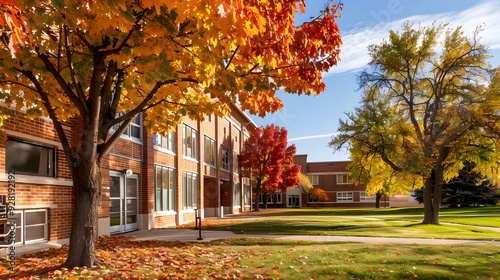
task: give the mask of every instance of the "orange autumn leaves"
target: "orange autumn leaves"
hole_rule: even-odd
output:
[[[21,9],[17,5],[17,4],[10,0],[2,0],[0,3],[0,40],[9,51],[12,57],[15,58],[15,53],[20,51],[19,46],[30,42],[31,38],[29,34],[29,29],[27,25],[26,20]]]

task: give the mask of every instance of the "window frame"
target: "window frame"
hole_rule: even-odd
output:
[[[155,199],[154,206],[155,212],[166,212],[175,211],[176,186],[175,175],[175,169],[171,167],[159,165],[155,165],[155,192],[154,190]],[[167,182],[165,182],[165,175],[168,174]],[[158,171],[160,171],[160,179],[159,176]],[[158,198],[158,193],[160,195]]]
[[[198,137],[197,135],[198,131],[194,128],[186,124],[183,124],[183,156],[190,159],[197,160],[198,156],[198,151],[197,147],[198,141]],[[189,140],[188,137],[188,132],[189,134]],[[189,146],[188,144],[189,141]]]
[[[221,170],[228,171],[230,171],[230,151],[229,147],[226,146],[221,144]]]
[[[41,143],[30,141],[14,137],[9,137],[5,144],[5,160],[4,162],[6,175],[9,170],[15,170],[17,174],[24,175],[42,177],[52,178],[56,178],[57,172],[57,147],[52,146]],[[22,144],[41,148],[42,150],[39,156],[41,158],[43,157],[42,152],[47,150],[46,160],[45,158],[47,172],[41,174],[40,164],[38,168],[38,173],[28,172],[30,171],[21,170],[9,167],[12,163],[7,164],[7,161],[11,161],[13,159],[19,159],[19,157],[8,155],[9,141],[10,143],[15,142]]]
[[[350,177],[350,174],[346,173],[343,174],[338,174],[337,173],[336,178],[337,176],[336,181],[338,185],[347,184],[352,184],[352,181]]]
[[[316,186],[319,185],[319,175],[308,175],[310,181],[312,185]]]
[[[279,192],[280,193],[274,193],[271,195],[267,197],[267,204],[282,204],[282,201],[283,193]],[[259,196],[259,204],[264,204],[265,193],[260,193]],[[272,199],[275,197],[277,199]]]
[[[142,133],[142,128],[143,130],[142,121],[142,113],[139,113],[133,118],[127,127],[120,136],[120,138],[126,139],[134,142],[141,143],[141,145],[143,140]],[[136,136],[131,136],[132,127],[139,128],[139,138],[135,137]],[[112,134],[115,133],[118,127],[118,126],[122,123],[113,125],[110,131]],[[124,114],[120,113],[117,115],[120,116]],[[137,119],[137,124],[136,122]]]
[[[210,166],[215,167],[217,162],[216,143],[215,139],[212,138],[206,135],[204,135],[204,164]],[[208,150],[207,148],[207,143],[209,146]]]
[[[367,195],[366,192],[367,191],[361,191],[359,192],[360,196],[360,201],[363,202],[371,202],[376,201],[376,196]]]
[[[353,202],[353,192],[349,192],[346,191],[342,192],[337,192],[336,195],[336,201],[339,202]]]
[[[175,132],[173,131],[169,131],[166,136],[163,136],[159,134],[158,133],[154,135],[153,145],[156,150],[165,151],[172,153],[175,153]],[[163,144],[167,143],[166,144],[166,145]]]
[[[182,208],[185,210],[192,210],[197,209],[198,205],[198,200],[199,196],[198,189],[198,174],[193,172],[187,171],[183,171],[182,190],[183,188],[183,203]]]

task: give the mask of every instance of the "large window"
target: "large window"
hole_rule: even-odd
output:
[[[196,173],[188,172],[184,171],[186,172],[183,172],[183,208],[186,209],[196,209],[197,207],[198,195],[198,180],[197,175]]]
[[[319,183],[319,176],[317,175],[308,175],[310,181],[312,185],[318,185]]]
[[[337,192],[337,202],[352,202],[353,200],[353,193],[351,192]]]
[[[337,184],[348,184],[352,183],[350,176],[347,174],[338,174],[337,177]]]
[[[175,150],[175,132],[168,132],[166,136],[162,136],[158,134],[155,134],[154,141],[154,146],[157,148],[163,149],[172,152],[176,151]]]
[[[225,146],[221,145],[222,161],[221,169],[229,171],[230,165],[230,155],[229,148]]]
[[[23,174],[44,176],[55,177],[55,150],[56,149],[14,139],[8,139],[5,145],[6,153],[6,167],[6,171],[16,171],[16,173]]]
[[[121,136],[122,137],[129,138],[133,140],[140,141],[142,141],[141,129],[142,119],[142,115],[138,114],[130,123],[124,131]],[[114,125],[112,129],[112,133],[113,132],[117,130],[119,125]]]
[[[239,173],[239,169],[238,154],[235,152],[233,152],[233,172],[237,174]]]
[[[175,211],[175,180],[174,169],[166,167],[160,166],[156,166],[155,194],[155,211]]]
[[[216,149],[215,140],[205,135],[204,140],[204,162],[208,165],[215,166],[216,164]]]
[[[375,201],[377,197],[369,195],[365,192],[360,192],[360,201]]]
[[[234,188],[233,195],[234,193],[233,202],[233,206],[241,206],[241,184],[239,183],[234,183]]]
[[[274,193],[272,194],[267,196],[267,204],[282,204],[282,193]],[[263,193],[260,193],[259,199],[259,203],[262,204],[264,203],[264,199],[267,194]]]
[[[190,158],[197,159],[197,131],[193,128],[187,125],[184,125],[183,132],[183,155]]]

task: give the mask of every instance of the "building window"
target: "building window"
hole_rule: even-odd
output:
[[[308,194],[307,196],[308,200],[308,203],[314,203],[318,202],[316,198],[312,196],[310,195],[312,194]]]
[[[230,163],[229,148],[225,146],[221,145],[222,157],[222,162],[221,169],[228,171],[229,171]]]
[[[350,174],[338,174],[337,177],[337,184],[348,184],[352,183],[351,179],[349,175]]]
[[[241,184],[239,183],[235,183],[234,185],[234,189],[233,193],[234,195],[233,202],[233,206],[241,206]]]
[[[141,127],[142,121],[142,114],[138,114],[130,123],[124,131],[121,136],[122,137],[129,138],[133,140],[140,141],[142,141],[142,137],[141,133],[142,125]],[[119,124],[112,126],[112,132],[116,131],[118,129],[119,125]],[[122,114],[118,114],[119,117]]]
[[[204,160],[205,164],[213,166],[217,165],[216,164],[216,147],[215,140],[205,135],[204,140]]]
[[[183,132],[183,155],[190,158],[196,159],[197,157],[197,131],[193,128],[187,125],[184,125]]]
[[[233,165],[233,171],[234,173],[239,174],[239,164],[237,158],[238,158],[238,154],[235,152],[233,152],[233,160],[234,158]]]
[[[267,196],[267,204],[282,204],[282,193],[274,193],[272,194]],[[260,193],[259,199],[259,203],[262,204],[264,203],[264,199],[267,194],[265,193]]]
[[[155,211],[175,211],[175,180],[174,169],[160,166],[156,166],[155,194]]]
[[[166,136],[163,136],[159,134],[155,134],[154,139],[154,145],[156,148],[163,149],[172,152],[176,151],[175,150],[175,132],[168,132]]]
[[[186,172],[183,172],[183,208],[186,209],[196,209],[197,207],[198,195],[198,180],[197,175],[196,173],[188,172],[184,171]]]
[[[337,202],[352,202],[353,200],[353,193],[351,192],[337,192]]]
[[[6,167],[6,171],[15,171],[20,174],[35,175],[42,176],[55,177],[55,149],[48,147],[9,138],[5,145],[6,153]]]
[[[319,183],[319,176],[317,175],[308,175],[310,181],[312,185],[318,185]]]
[[[372,196],[365,193],[367,192],[360,192],[360,201],[375,201],[376,199],[376,197],[374,196]]]

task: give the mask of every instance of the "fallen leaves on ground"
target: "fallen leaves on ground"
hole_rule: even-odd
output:
[[[97,245],[96,256],[103,264],[90,269],[83,267],[71,269],[60,268],[66,258],[68,251],[68,247],[64,246],[60,248],[45,250],[38,253],[25,255],[16,260],[15,273],[8,272],[6,264],[1,264],[0,278],[14,278],[37,279],[46,277],[64,279],[94,278],[99,279],[200,279],[208,277],[214,279],[236,279],[241,276],[239,271],[234,268],[241,258],[241,253],[224,250],[223,254],[215,252],[216,248],[204,243],[193,243],[150,241],[133,241],[131,237],[117,236],[104,236],[99,238]]]

